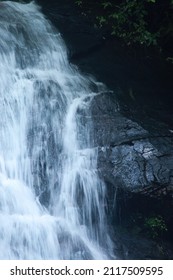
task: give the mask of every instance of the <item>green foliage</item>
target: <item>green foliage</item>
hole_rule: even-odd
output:
[[[78,6],[82,6],[82,0],[76,0],[75,2]]]
[[[95,25],[99,28],[105,29],[108,35],[115,36],[121,39],[126,45],[139,44],[145,46],[157,46],[159,50],[172,38],[173,41],[173,0],[124,0],[123,1],[117,0],[98,0],[94,1],[88,0],[74,0],[77,5],[87,14],[91,14]]]
[[[125,4],[121,4],[116,10],[115,12],[110,14],[109,17],[112,21],[112,34],[117,36],[117,37],[121,38],[129,45],[132,43],[138,43],[146,45],[146,46],[155,45],[157,44],[157,39],[160,33],[156,32],[151,32],[148,27],[148,25],[145,19],[147,12],[142,1],[140,3],[135,0],[130,0],[132,1],[126,1]]]
[[[166,224],[164,220],[161,216],[155,216],[147,218],[146,218],[144,226],[148,232],[149,235],[154,239],[156,239],[167,232],[168,230]]]
[[[107,21],[106,17],[102,16],[98,16],[96,17],[97,21],[97,25],[100,27],[102,27],[105,23],[106,25]]]
[[[173,65],[173,57],[167,57],[166,61],[167,59],[167,61],[172,63]]]
[[[107,2],[102,2],[101,4],[105,10],[107,7],[112,7],[112,3],[110,2],[109,2],[105,1]]]

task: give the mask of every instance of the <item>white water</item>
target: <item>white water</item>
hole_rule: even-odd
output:
[[[95,83],[98,93],[101,87],[94,82],[89,80],[82,76],[68,62],[66,49],[60,35],[51,26],[34,3],[22,4],[11,2],[1,2],[0,7],[0,140],[0,259],[106,259],[112,257],[112,243],[108,235],[105,214],[105,187],[97,174],[97,148],[91,148],[90,128],[82,122],[82,114],[90,116],[89,107],[92,98],[95,94],[90,88],[91,83]]]

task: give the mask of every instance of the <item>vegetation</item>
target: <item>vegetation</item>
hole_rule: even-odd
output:
[[[74,0],[83,15],[89,16],[93,19],[93,23],[99,28],[103,29],[107,36],[115,36],[121,39],[125,44],[130,45],[138,44],[147,47],[154,46],[161,51],[166,52],[167,58],[169,61],[173,62],[172,54],[173,32],[173,0],[121,0],[94,0],[96,1],[88,0]]]
[[[151,238],[156,239],[160,237],[165,234],[168,230],[165,222],[163,218],[164,217],[158,216],[153,216],[151,217],[150,217],[145,220],[145,224],[144,225],[148,233]]]
[[[156,240],[160,238],[163,238],[167,236],[168,228],[167,224],[165,220],[162,216],[155,213],[150,214],[140,213],[132,213],[131,216],[130,221],[130,225],[133,229],[133,232],[137,234],[141,234],[140,233],[154,240]]]

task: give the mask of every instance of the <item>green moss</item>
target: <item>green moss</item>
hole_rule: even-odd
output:
[[[163,218],[164,217],[158,216],[153,216],[145,219],[145,223],[144,225],[147,231],[149,236],[153,239],[156,239],[160,237],[168,231],[166,224]]]

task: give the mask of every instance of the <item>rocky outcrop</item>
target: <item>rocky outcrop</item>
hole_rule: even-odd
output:
[[[116,232],[116,244],[120,244],[117,249],[118,254],[120,258],[131,259],[135,258],[154,259],[172,259],[173,255],[172,250],[172,245],[168,244],[165,240],[172,240],[173,226],[173,216],[171,210],[173,206],[173,134],[166,124],[151,118],[146,117],[143,127],[141,121],[137,122],[135,118],[130,118],[122,112],[113,93],[108,91],[95,96],[92,101],[90,109],[92,116],[86,115],[80,111],[80,116],[85,127],[92,127],[91,134],[94,139],[93,146],[98,148],[98,171],[100,176],[104,181],[107,187],[107,196],[109,207],[108,209],[109,223],[115,226]],[[165,226],[166,235],[156,240],[152,240],[144,225],[148,219],[152,218],[154,222],[160,216]],[[154,234],[159,235],[159,227],[156,227],[156,231]],[[136,219],[136,215],[140,215],[140,219]],[[129,228],[128,233],[123,228]],[[138,234],[135,233],[137,227]]]
[[[161,195],[161,187],[162,185],[164,190],[163,193],[165,195],[173,190],[173,134],[171,130],[168,130],[163,123],[161,131],[161,123],[155,122],[155,130],[152,132],[142,127],[139,123],[128,118],[121,113],[112,97],[110,93],[104,93],[106,94],[98,95],[93,101],[91,110],[93,115],[94,125],[95,145],[99,147],[99,156],[98,167],[105,181],[117,186],[127,188],[133,191],[139,191],[145,193],[152,195],[156,194]],[[151,125],[149,118],[147,125]],[[153,191],[149,188],[153,186]],[[145,192],[144,188],[147,188]]]
[[[99,174],[106,183],[108,196],[110,224],[121,225],[116,234],[120,247],[118,251],[120,253],[120,258],[131,259],[137,258],[138,259],[173,259],[172,246],[163,240],[167,239],[172,242],[173,225],[172,227],[173,217],[172,213],[173,201],[173,134],[166,124],[159,121],[147,118],[144,127],[139,123],[123,114],[118,107],[116,102],[111,93],[107,92],[95,97],[91,106],[95,144],[98,148],[98,166]],[[166,230],[169,234],[158,240],[153,240],[142,238],[148,236],[144,223],[151,217],[161,217],[166,225]],[[121,226],[129,229],[128,233],[123,231]],[[141,215],[140,220],[136,219],[136,215]],[[134,233],[138,227],[138,234]],[[158,227],[155,231],[159,231]]]

